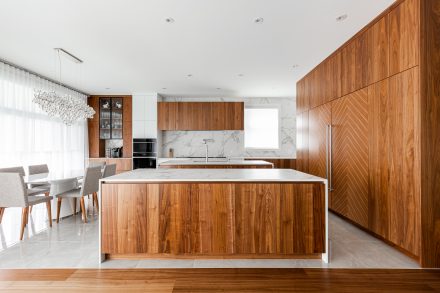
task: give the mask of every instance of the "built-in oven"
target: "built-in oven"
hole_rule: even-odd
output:
[[[146,168],[156,168],[157,154],[157,140],[153,138],[133,138],[133,169]]]

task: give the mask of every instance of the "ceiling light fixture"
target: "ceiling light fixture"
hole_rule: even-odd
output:
[[[338,22],[341,22],[347,19],[348,15],[346,14],[344,14],[336,18],[337,23]]]
[[[163,86],[162,90],[166,90],[168,88],[164,87]]]
[[[238,74],[238,77],[243,77],[245,75],[243,74]]]
[[[254,19],[254,22],[258,24],[260,24],[264,22],[264,19],[261,17],[257,17],[259,18]]]
[[[291,68],[295,69],[299,67],[299,65],[297,64],[295,64],[291,66],[293,67]]]
[[[220,90],[222,89],[218,87],[215,89]]]
[[[165,21],[168,23],[174,23],[175,20],[174,19],[169,17],[170,18],[166,18]]]
[[[93,118],[95,111],[92,107],[88,106],[85,101],[70,94],[62,94],[54,90],[40,89],[34,89],[34,97],[32,101],[36,104],[51,117],[59,117],[65,125],[70,126],[80,120],[85,120],[88,118]],[[59,90],[64,92],[61,79],[61,54],[62,54],[75,63],[81,64],[83,61],[77,57],[63,49],[59,48],[54,48],[57,54],[59,65]]]
[[[188,74],[187,77],[190,78],[194,75],[191,74]]]

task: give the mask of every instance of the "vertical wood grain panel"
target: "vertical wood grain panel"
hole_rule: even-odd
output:
[[[418,187],[418,176],[415,159],[419,148],[415,132],[418,131],[415,127],[419,109],[414,109],[414,104],[419,97],[419,92],[418,69],[414,68],[394,76],[390,80],[390,88],[389,92],[390,96],[390,145],[391,149],[390,164],[390,182],[389,186],[390,202],[390,213],[391,217],[390,226],[390,237],[393,242],[416,255],[419,255],[420,241],[420,229],[418,220],[420,205],[420,191]]]
[[[422,243],[421,262],[423,267],[440,267],[440,157],[440,45],[440,0],[428,0],[421,3],[422,26],[421,30],[422,34],[421,39],[421,96],[420,105],[422,116],[420,123],[421,133],[421,163],[422,177],[421,186],[422,194],[421,205],[422,213],[421,217],[422,233]]]
[[[189,253],[191,252],[190,244],[191,238],[190,227],[191,229],[191,202],[190,185],[186,184],[162,184],[160,188],[159,211],[160,215],[159,230],[159,252],[164,253],[176,254]]]
[[[124,96],[123,99],[123,157],[126,158],[130,158],[133,156],[132,147],[132,96]]]
[[[420,0],[405,0],[397,7],[391,11],[389,15],[390,27],[390,46],[389,50],[390,62],[390,75],[396,74],[419,64],[419,44],[420,32],[419,34],[420,27],[419,23],[420,7]]]
[[[94,109],[96,113],[95,114],[93,118],[89,119],[88,120],[88,131],[89,151],[89,157],[92,158],[99,158],[100,156],[100,150],[99,127],[99,97],[93,96],[89,97],[88,98],[88,105]]]
[[[309,112],[305,111],[297,116],[297,131],[296,150],[297,154],[296,165],[296,169],[303,172],[309,172],[309,126],[308,128],[309,122]]]
[[[345,46],[342,50],[342,86],[342,96],[346,95],[359,89],[362,87],[362,71],[360,71],[363,63],[359,64],[361,60],[359,57],[360,56],[357,52],[361,49],[361,43],[359,37],[358,37]]]
[[[329,103],[320,106],[309,111],[309,173],[313,174],[313,175],[325,178],[327,177],[326,170],[326,151],[326,126],[331,123],[331,104]]]
[[[388,15],[386,15],[377,22],[366,32],[368,40],[368,47],[367,54],[363,58],[367,60],[364,63],[367,63],[366,72],[365,82],[363,86],[367,86],[388,77],[389,59],[389,34]]]
[[[375,233],[387,239],[389,238],[390,218],[388,185],[389,177],[390,134],[389,107],[389,85],[388,78],[382,81],[368,87],[369,118],[369,229]]]

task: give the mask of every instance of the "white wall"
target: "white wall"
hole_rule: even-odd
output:
[[[205,148],[201,141],[205,138],[212,138],[216,142],[209,144],[209,156],[215,156],[238,157],[287,157],[292,158],[296,157],[296,149],[295,145],[296,131],[296,105],[295,98],[191,98],[186,98],[166,97],[162,101],[205,101],[245,101],[245,106],[252,105],[278,105],[281,109],[280,114],[281,118],[280,137],[280,149],[267,151],[266,150],[244,149],[244,131],[163,131],[161,148],[163,156],[167,156],[170,148],[174,148],[174,157],[192,157],[205,155]]]

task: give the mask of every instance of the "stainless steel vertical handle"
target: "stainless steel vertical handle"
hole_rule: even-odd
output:
[[[326,125],[326,136],[325,140],[326,148],[326,178],[329,182],[329,125]],[[330,188],[330,184],[328,181],[329,187],[327,188]]]
[[[332,130],[332,125],[328,125],[328,129],[329,135],[328,133],[329,141],[328,143],[329,147],[329,154],[328,152],[329,161],[328,166],[329,164],[329,187],[330,191],[333,191],[332,173],[332,134],[333,128]]]

